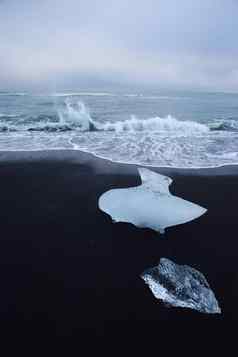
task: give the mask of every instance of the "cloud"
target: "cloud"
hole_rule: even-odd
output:
[[[236,36],[238,29],[237,17],[238,13],[238,3],[233,0],[202,0],[198,2],[189,0],[166,0],[129,1],[90,0],[86,1],[74,0],[61,1],[51,0],[44,0],[40,2],[11,0],[7,2],[0,2],[0,87],[22,84],[32,86],[47,85],[60,83],[61,87],[69,83],[76,87],[81,87],[81,78],[90,78],[90,83],[103,79],[108,82],[164,88],[217,90],[234,91],[238,90],[237,72],[238,73]]]

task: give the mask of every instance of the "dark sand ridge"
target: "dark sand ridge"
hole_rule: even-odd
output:
[[[152,230],[136,228],[130,224],[120,223],[114,224],[109,217],[98,209],[98,199],[102,193],[112,188],[129,187],[141,184],[136,165],[120,164],[97,158],[90,154],[77,151],[42,151],[36,152],[0,152],[0,220],[1,236],[0,240],[1,286],[0,306],[1,312],[1,329],[12,336],[38,335],[43,336],[87,336],[108,339],[122,331],[124,336],[154,340],[163,329],[165,324],[185,323],[195,327],[199,324],[215,323],[219,326],[238,320],[238,252],[237,247],[238,203],[238,166],[227,166],[211,169],[188,169],[150,168],[175,179],[170,190],[177,195],[207,208],[209,212],[196,220],[183,225],[169,228],[162,237]],[[180,264],[187,264],[201,271],[206,277],[220,304],[222,316],[205,315],[184,309],[167,309],[155,299],[140,277],[141,271],[158,263],[160,257],[167,257]]]

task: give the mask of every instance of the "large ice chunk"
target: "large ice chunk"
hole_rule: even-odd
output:
[[[101,196],[99,200],[99,208],[111,216],[114,221],[119,222],[126,222],[134,224],[136,226],[150,228],[163,234],[166,227],[172,226],[188,222],[200,216],[206,212],[206,209],[198,205],[173,195],[169,191],[169,186],[172,182],[171,178],[162,175],[145,168],[139,168],[138,170],[142,181],[141,185],[136,187],[120,189],[113,189],[108,191]]]
[[[141,276],[144,281],[148,284],[152,292],[156,298],[161,300],[168,305],[178,307],[189,308],[197,310],[204,313],[221,313],[221,310],[213,292],[204,276],[198,271],[186,265],[178,265],[166,258],[161,258],[159,265],[143,272]]]

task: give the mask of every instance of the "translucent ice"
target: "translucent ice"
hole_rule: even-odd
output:
[[[186,265],[178,265],[166,258],[161,258],[159,265],[143,272],[141,276],[144,281],[148,284],[154,296],[168,305],[178,307],[194,309],[204,313],[222,313],[215,296],[203,274],[193,268]]]
[[[126,222],[131,223],[138,227],[150,228],[163,234],[166,227],[172,226],[188,222],[202,215],[206,212],[206,209],[198,205],[173,195],[169,191],[169,187],[172,182],[171,178],[162,175],[145,168],[139,168],[138,170],[142,181],[141,185],[136,187],[119,189],[113,189],[106,192],[99,198],[99,208],[103,211],[110,215],[115,222]]]

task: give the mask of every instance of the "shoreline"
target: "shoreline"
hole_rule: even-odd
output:
[[[91,162],[97,160],[104,162],[104,168],[106,166],[105,162],[110,163],[114,166],[129,168],[131,167],[133,168],[144,167],[154,171],[163,174],[169,174],[200,175],[210,176],[225,175],[234,175],[238,174],[238,164],[225,164],[217,166],[207,167],[184,167],[162,166],[147,165],[135,163],[130,163],[112,160],[108,158],[96,155],[95,153],[80,149],[51,149],[47,150],[43,149],[37,150],[0,150],[0,161],[17,161],[22,159],[33,160],[39,160],[44,159],[49,160],[53,159],[60,160],[65,160],[69,159],[74,161],[85,155],[84,160],[88,159]]]

